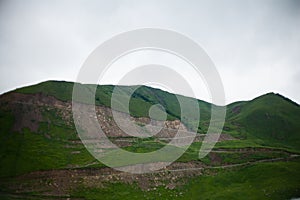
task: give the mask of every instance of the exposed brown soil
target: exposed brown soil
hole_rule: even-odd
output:
[[[21,193],[28,193],[32,192],[41,193],[42,195],[59,196],[66,196],[72,191],[81,186],[98,188],[96,187],[104,187],[108,183],[115,183],[120,182],[128,184],[136,184],[143,190],[151,190],[157,187],[161,186],[169,189],[173,189],[178,186],[184,184],[188,179],[186,178],[203,174],[201,170],[188,171],[180,171],[180,169],[192,168],[201,168],[204,166],[199,162],[192,162],[190,163],[174,163],[167,169],[153,173],[139,174],[131,174],[118,171],[110,168],[86,169],[69,169],[61,170],[39,171],[30,173],[13,178],[6,179],[1,179],[1,186],[16,194]],[[178,172],[174,169],[179,169]]]
[[[57,199],[69,197],[72,192],[73,191],[82,186],[96,188],[106,187],[106,184],[117,183],[136,184],[143,190],[147,191],[152,190],[156,190],[157,187],[164,187],[171,190],[183,185],[189,181],[189,178],[198,176],[204,174],[214,174],[218,172],[214,171],[207,171],[207,169],[213,169],[241,167],[257,163],[266,162],[287,161],[300,155],[290,155],[290,158],[278,158],[261,160],[250,162],[236,164],[232,164],[220,166],[207,166],[200,162],[196,161],[181,163],[177,162],[173,163],[165,169],[155,172],[143,174],[131,174],[114,170],[110,168],[72,169],[68,169],[44,171],[38,171],[30,173],[13,178],[0,178],[0,187],[12,195],[19,196],[33,192],[44,197],[54,197]]]
[[[10,110],[14,116],[15,120],[13,131],[21,132],[23,128],[28,128],[33,132],[37,132],[40,122],[46,122],[50,127],[52,122],[44,116],[44,113],[53,112],[64,121],[64,124],[74,128],[72,109],[72,105],[71,102],[66,102],[58,100],[54,97],[45,95],[41,93],[33,94],[24,94],[12,92],[0,96],[0,105],[2,109]],[[170,142],[174,138],[178,131],[183,131],[186,138],[194,137],[193,133],[189,134],[188,130],[185,125],[178,120],[170,121],[160,121],[150,120],[150,118],[143,117],[137,118],[132,117],[127,114],[119,112],[115,112],[120,116],[126,118],[130,117],[130,120],[140,126],[144,126],[147,125],[149,130],[153,129],[155,131],[159,126],[161,129],[154,137],[166,142]],[[96,118],[101,128],[108,138],[117,138],[112,140],[118,147],[124,147],[132,145],[132,139],[128,139],[129,135],[124,132],[116,123],[113,116],[112,111],[110,108],[103,106],[96,106],[96,113],[90,114],[89,118]],[[219,140],[220,141],[236,139],[227,134],[221,134]],[[206,134],[198,134],[193,141],[202,141],[205,135]],[[184,141],[184,138],[178,138],[179,141]],[[50,135],[45,134],[45,137],[50,138]]]

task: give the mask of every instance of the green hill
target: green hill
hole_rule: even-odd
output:
[[[300,145],[300,106],[294,102],[278,94],[268,93],[252,100],[248,102],[240,102],[232,104],[228,106],[228,113],[227,122],[233,124],[237,124],[242,127],[247,133],[247,139],[252,137],[258,138],[262,140],[266,143],[270,145],[281,145],[293,148],[299,149]]]
[[[76,145],[70,144],[70,141],[79,140],[72,119],[67,123],[63,117],[66,113],[63,110],[52,107],[47,104],[53,97],[63,102],[70,102],[72,97],[72,91],[74,83],[61,81],[49,81],[38,84],[18,89],[0,96],[0,120],[1,124],[0,131],[1,147],[0,152],[2,160],[2,174],[17,174],[33,170],[57,168],[63,168],[70,166],[83,165],[95,161],[84,148],[81,144]],[[234,140],[224,141],[218,144],[217,147],[233,148],[248,147],[269,147],[280,148],[298,152],[300,151],[300,109],[299,105],[284,97],[277,94],[270,93],[248,101],[237,102],[227,106],[227,115],[223,133],[226,133],[238,139]],[[148,117],[148,111],[151,106],[157,104],[163,105],[168,115],[169,120],[179,119],[180,113],[180,107],[175,95],[162,90],[144,86],[141,86],[134,92],[130,101],[130,115],[137,117]],[[95,98],[96,105],[101,105],[110,107],[110,101],[113,89],[118,86],[123,92],[117,95],[121,96],[133,90],[134,86],[120,86],[104,85],[97,87]],[[200,100],[198,100],[200,111],[199,133],[206,133],[210,118],[210,112],[211,104]],[[42,98],[45,103],[44,106],[30,105],[25,103],[31,99],[23,100],[23,103],[19,103],[19,97],[15,97],[14,94],[35,94],[37,99]],[[200,145],[195,143],[183,158],[183,160],[197,159],[197,153]],[[80,85],[85,93],[90,93],[92,85]],[[43,156],[47,154],[52,155],[47,162]],[[70,158],[69,154],[76,151],[81,151],[81,154],[73,154]],[[187,102],[192,98],[180,96]],[[70,145],[75,149],[67,149],[63,147]],[[138,147],[142,152],[148,150]],[[71,111],[69,110],[67,114],[71,116]],[[25,124],[18,129],[19,124]],[[151,145],[144,146],[151,149]],[[189,123],[197,123],[199,122],[193,121]]]
[[[180,107],[176,95],[162,90],[145,86],[138,86],[138,87],[133,94],[130,100],[129,109],[131,115],[137,117],[149,117],[149,110],[151,106],[157,104],[161,104],[165,109],[169,120],[180,119]],[[70,82],[60,81],[47,81],[39,84],[21,88],[14,91],[13,92],[29,94],[34,94],[39,93],[51,96],[63,101],[71,101],[72,97],[73,87],[74,83]],[[116,94],[121,98],[126,94],[134,90],[137,86],[124,86],[102,85],[98,85],[95,95],[95,104],[98,105],[111,106],[111,96],[114,89],[117,87],[124,93]],[[201,111],[200,118],[200,122],[206,125],[210,118],[210,114],[211,104],[204,101],[197,100]],[[79,84],[82,92],[86,94],[81,96],[87,96],[91,95],[91,89],[94,85],[83,84]],[[186,97],[178,94],[185,102],[190,100],[193,98]],[[199,131],[204,133],[207,129],[203,129],[203,126],[199,126]],[[82,102],[86,102],[89,100],[82,99]],[[197,122],[191,122],[194,123],[199,123]]]
[[[53,105],[54,98],[70,104],[72,97],[72,91],[74,83],[59,81],[47,81],[39,84],[17,89],[0,96],[0,156],[1,160],[0,171],[0,176],[12,176],[38,170],[57,169],[62,169],[72,167],[87,166],[104,166],[101,164],[91,164],[97,162],[82,145],[78,136],[72,119],[62,118],[66,115],[72,116],[71,110],[65,110],[66,106],[58,108]],[[179,104],[175,95],[161,90],[143,86],[136,90],[130,102],[130,115],[137,117],[148,117],[148,111],[151,106],[158,103],[164,106],[168,115],[169,120],[177,119],[180,114]],[[134,88],[130,86],[119,86],[106,85],[102,86],[98,86],[95,97],[96,105],[100,105],[110,107],[110,99],[114,87],[120,87],[124,93],[128,92]],[[199,100],[199,106],[201,109],[201,118],[206,124],[210,114],[210,104]],[[86,94],[90,92],[91,85],[81,85]],[[21,99],[17,94],[24,94],[29,96],[24,99]],[[205,128],[201,125],[198,132],[204,132]],[[145,152],[145,147],[152,149],[151,144],[140,149]],[[42,105],[38,105],[37,101],[41,101]],[[182,96],[188,101],[190,98]],[[156,144],[154,146],[161,147],[161,145]]]
[[[279,94],[269,93],[248,101],[236,102],[227,106],[227,113],[224,131],[236,137],[243,139],[261,139],[263,144],[270,146],[282,146],[286,148],[290,148],[300,150],[300,106],[296,103],[285,97]],[[149,117],[149,108],[153,105],[160,104],[164,107],[168,115],[168,120],[180,119],[180,106],[175,94],[170,93],[162,90],[144,86],[140,86],[133,94],[130,100],[130,105],[129,110],[131,115],[137,117]],[[73,88],[74,83],[61,81],[48,81],[38,84],[18,89],[12,92],[31,94],[41,93],[46,95],[53,96],[58,99],[64,101],[71,101]],[[111,96],[115,87],[120,88],[123,93],[118,94],[120,98],[127,93],[127,94],[135,88],[134,86],[124,86],[102,85],[97,87],[95,98],[96,105],[111,106]],[[210,114],[211,104],[197,99],[199,105],[200,113],[200,122],[190,120],[188,123],[199,123],[198,133],[206,133],[210,118]],[[86,96],[90,95],[93,85],[84,85],[80,84],[82,91],[87,92]],[[178,95],[186,101],[188,101],[193,98]]]
[[[300,105],[278,94],[270,93],[261,96],[249,101],[241,101],[226,105],[227,113],[221,141],[217,143],[214,149],[205,158],[199,159],[199,150],[202,144],[200,139],[206,132],[210,120],[211,104],[197,99],[200,111],[200,121],[189,120],[185,125],[199,123],[197,140],[195,140],[183,155],[174,164],[174,170],[166,171],[138,176],[118,174],[95,159],[86,149],[79,138],[73,122],[71,102],[74,83],[61,81],[49,81],[17,89],[0,96],[0,199],[65,199],[71,197],[75,199],[124,199],[128,198],[133,199],[167,199],[173,195],[174,199],[197,199],[200,194],[202,199],[218,198],[231,199],[235,197],[239,199],[287,199],[300,196],[299,173],[300,129]],[[140,86],[133,94],[130,100],[129,114],[134,117],[138,125],[144,126],[151,106],[160,103],[166,110],[168,120],[180,119],[180,106],[175,94],[158,89],[144,86]],[[104,114],[98,119],[102,124],[113,132],[117,130],[110,114],[111,98],[114,88],[119,88],[118,97],[123,98],[134,90],[136,86],[124,86],[102,85],[96,87],[95,102]],[[117,136],[110,134],[110,140],[125,150],[140,153],[153,151],[167,145],[167,141],[152,137],[144,139],[127,136]],[[82,103],[90,103],[85,97],[90,95],[94,86],[80,84],[83,94]],[[186,102],[192,101],[192,98],[180,96]],[[135,198],[129,195],[135,193]],[[105,187],[99,187],[102,183]]]

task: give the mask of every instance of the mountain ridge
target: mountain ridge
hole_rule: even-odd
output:
[[[47,81],[43,81],[36,83],[27,85],[13,89],[12,89],[1,94],[0,95],[4,95],[11,92],[15,92],[20,90],[21,88],[22,90],[25,88],[39,85],[44,83],[51,82],[72,84],[77,83],[72,81],[58,80],[45,80]],[[266,95],[270,95],[274,94],[284,98],[285,99],[299,106],[300,104],[287,97],[286,97],[282,94],[276,92],[272,92],[272,91],[260,95],[247,100],[239,100],[229,103],[228,103],[224,106],[229,106],[232,104],[234,104],[240,102],[247,102]],[[204,101],[211,104],[211,102],[208,102],[204,100],[188,96],[182,95],[183,94],[172,93],[166,90],[163,90],[163,89],[150,86],[142,85],[117,85],[109,84],[105,84],[103,85],[97,85],[99,86],[106,86],[110,87],[117,86],[125,86],[123,87],[137,86],[148,87],[153,89],[160,90],[167,93],[183,96],[189,98],[193,98],[202,101]],[[77,84],[88,85],[95,85],[97,84],[91,84],[79,83]]]

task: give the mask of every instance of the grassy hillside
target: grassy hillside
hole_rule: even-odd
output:
[[[240,102],[232,104],[228,106],[228,115],[227,122],[243,128],[243,130],[247,133],[246,137],[249,139],[253,138],[257,138],[263,140],[266,144],[279,145],[277,146],[284,145],[287,147],[295,148],[299,149],[300,145],[300,106],[288,99],[278,94],[268,93],[252,100],[248,102]]]
[[[224,132],[241,139],[251,140],[267,146],[271,146],[282,147],[300,150],[300,106],[296,103],[278,94],[269,93],[248,101],[235,102],[227,106],[227,114]],[[168,119],[172,120],[180,118],[180,105],[175,95],[162,90],[144,86],[140,86],[133,94],[130,100],[130,105],[129,110],[131,115],[137,117],[148,117],[149,108],[153,105],[160,104],[164,107],[168,115]],[[14,92],[27,93],[31,94],[36,93],[41,93],[55,97],[60,100],[67,101],[71,101],[72,95],[73,83],[60,81],[48,81],[39,84],[18,89]],[[134,89],[132,86],[122,86],[102,85],[97,87],[95,98],[96,105],[104,105],[110,107],[111,103],[111,97],[114,87],[119,87],[123,93],[117,94],[120,98]],[[192,124],[199,123],[198,133],[206,133],[209,124],[211,104],[200,100],[198,101],[200,112],[200,122],[190,120],[188,123]],[[92,85],[80,85],[87,94],[91,92]],[[187,102],[192,98],[180,96]]]
[[[61,169],[77,167],[81,167],[96,161],[96,159],[91,155],[89,153],[81,143],[72,143],[78,141],[79,141],[75,128],[62,123],[62,119],[56,114],[57,112],[53,109],[43,111],[45,119],[43,122],[40,122],[38,130],[34,132],[25,127],[21,132],[12,130],[15,120],[12,114],[6,111],[0,110],[0,156],[1,160],[0,171],[0,177],[14,176],[38,170]],[[96,162],[95,166],[104,166],[97,162]],[[47,124],[50,120],[51,125]]]
[[[129,178],[107,173],[107,168],[93,157],[81,143],[72,120],[71,107],[72,92],[74,83],[58,81],[49,81],[19,89],[0,96],[0,198],[11,199],[42,199],[46,196],[50,199],[71,198],[98,199],[240,199],[286,199],[300,196],[299,173],[299,160],[300,144],[300,109],[299,105],[280,95],[271,93],[258,97],[250,101],[236,102],[227,106],[227,113],[225,125],[222,133],[229,134],[231,139],[222,141],[216,144],[215,148],[205,158],[199,159],[199,150],[202,144],[201,140],[193,143],[174,165],[178,167],[178,172],[170,170],[155,174],[134,177],[130,184],[125,179],[122,183],[121,178]],[[134,92],[130,101],[130,115],[137,117],[148,117],[149,108],[153,105],[160,104],[165,108],[169,120],[178,119],[180,115],[180,107],[175,95],[158,89],[142,86]],[[114,143],[118,139],[131,141],[130,145],[121,147],[128,151],[140,153],[153,151],[167,145],[167,141],[154,138],[138,139],[130,137],[118,138],[110,138]],[[131,86],[119,86],[105,85],[97,87],[95,98],[96,105],[104,105],[106,110],[111,106],[111,95],[115,87],[119,87],[122,91],[117,94],[121,98],[135,88]],[[200,111],[199,133],[206,133],[210,118],[211,104],[197,99]],[[148,186],[152,190],[142,190],[138,185],[148,181],[153,184],[154,189]],[[92,85],[80,85],[84,94],[88,96],[91,92]],[[114,181],[104,181],[102,187],[95,187],[104,177],[114,177]],[[36,100],[31,102],[24,98],[21,102],[18,96],[33,98],[34,95],[22,95],[24,94],[44,94],[35,96]],[[56,172],[61,170],[66,172],[67,179],[63,177],[64,181],[58,181],[59,177]],[[166,184],[175,184],[175,178],[179,186],[173,189],[166,188]],[[101,176],[92,170],[103,170]],[[181,97],[187,102],[193,100],[188,97]],[[40,97],[45,104],[37,104]],[[55,107],[58,98],[62,103]],[[20,129],[16,128],[19,124],[23,124]],[[83,97],[82,102],[89,103]],[[67,188],[63,192],[60,188]],[[188,123],[199,123],[192,121]],[[68,181],[71,176],[72,180]]]
[[[140,86],[133,94],[130,100],[129,109],[131,115],[137,117],[149,117],[149,110],[151,106],[157,104],[161,104],[165,109],[168,115],[169,120],[179,119],[181,115],[180,114],[180,107],[176,95],[162,90],[149,87],[145,86]],[[53,96],[60,100],[65,101],[71,101],[72,97],[73,87],[74,83],[62,81],[47,81],[39,84],[21,88],[14,91],[19,93],[32,94],[41,93],[46,95]],[[119,87],[122,93],[117,93],[119,99],[126,94],[129,94],[129,92],[133,91],[135,87],[129,86],[98,85],[95,96],[95,101],[96,105],[102,105],[110,107],[111,105],[111,99],[112,93],[115,87]],[[205,101],[197,100],[199,105],[200,113],[200,121],[199,132],[205,133],[206,129],[204,125],[210,118],[210,113],[211,105]],[[79,86],[83,92],[88,95],[81,95],[84,96],[90,96],[93,85],[85,85],[79,84]],[[178,95],[185,101],[190,101],[192,98],[181,96],[183,95]],[[82,99],[83,102],[87,102],[89,100]],[[189,122],[192,123],[199,123],[197,122]]]

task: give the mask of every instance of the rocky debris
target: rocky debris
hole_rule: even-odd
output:
[[[40,122],[46,122],[49,124],[54,123],[45,117],[45,113],[54,113],[57,117],[57,118],[62,120],[64,124],[70,127],[74,127],[72,108],[71,102],[58,100],[55,98],[41,93],[33,94],[24,94],[12,92],[0,96],[1,109],[13,110],[12,111],[15,118],[14,131],[20,131],[24,128],[29,128],[32,132],[37,132]],[[169,142],[180,132],[185,132],[185,137],[195,137],[195,135],[189,133],[187,127],[177,119],[172,121],[156,121],[146,117],[138,117],[140,118],[133,117],[128,114],[115,111],[119,116],[123,116],[123,118],[128,118],[137,125],[142,128],[145,127],[146,132],[156,133],[153,137]],[[132,136],[123,131],[115,121],[112,111],[109,107],[101,106],[95,106],[96,114],[90,114],[92,118],[96,118],[106,136],[110,138],[126,138]],[[126,140],[128,141],[115,140],[116,144],[124,147],[131,145],[132,141]],[[235,139],[228,135],[222,134],[219,139],[219,141]],[[197,134],[195,141],[202,141],[205,135]],[[46,135],[47,139],[51,137],[50,135]]]
[[[95,188],[100,187],[105,187],[106,184],[116,183],[137,184],[141,189],[146,191],[155,190],[159,187],[164,187],[172,190],[188,181],[188,177],[194,177],[202,174],[202,170],[194,171],[168,171],[166,170],[143,174],[131,174],[114,170],[110,168],[92,168],[88,169],[65,169],[61,170],[39,171],[33,172],[13,178],[13,185],[10,182],[4,183],[5,187],[17,194],[32,192],[39,193],[42,195],[59,196],[67,196],[78,187],[82,186]],[[180,163],[171,164],[170,168],[179,167],[181,164],[194,166],[202,164],[196,162],[192,164]]]

